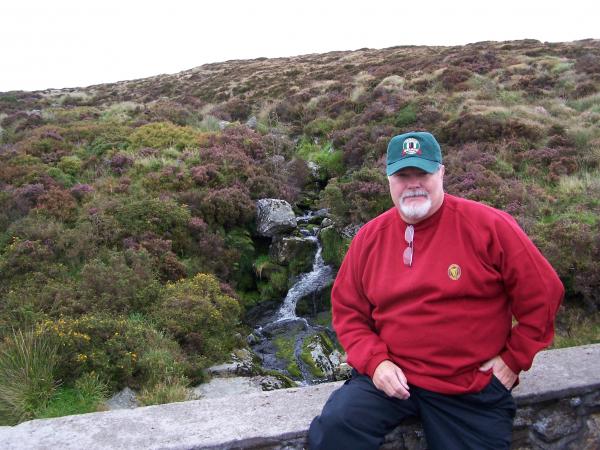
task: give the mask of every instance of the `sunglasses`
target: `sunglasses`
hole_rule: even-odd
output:
[[[409,267],[412,267],[413,255],[414,228],[412,225],[408,225],[405,231],[405,239],[408,245],[408,247],[404,250],[403,257],[404,264]]]

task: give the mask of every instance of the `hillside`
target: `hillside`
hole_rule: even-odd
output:
[[[209,64],[176,74],[72,89],[0,93],[0,337],[5,338],[3,355],[18,354],[19,342],[38,348],[40,365],[51,368],[50,382],[40,388],[33,375],[8,388],[0,382],[0,416],[5,424],[42,415],[58,393],[104,387],[104,394],[127,385],[142,390],[150,404],[192,381],[202,381],[204,367],[224,359],[233,348],[243,347],[252,324],[247,314],[266,302],[280,301],[302,268],[296,264],[282,264],[268,255],[269,241],[255,232],[256,199],[277,198],[289,201],[298,212],[326,208],[335,226],[321,236],[326,262],[338,267],[354,229],[391,206],[384,170],[387,141],[395,134],[424,128],[439,137],[445,158],[447,191],[511,212],[557,270],[568,292],[559,320],[560,345],[600,341],[600,303],[600,40],[550,44],[528,40],[508,42],[484,42],[458,47],[397,47]],[[23,385],[42,394],[36,406],[7,406],[6,391],[18,399]]]

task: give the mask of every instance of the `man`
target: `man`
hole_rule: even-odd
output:
[[[421,417],[429,449],[504,449],[510,446],[515,405],[510,391],[516,382],[520,371],[529,369],[535,354],[551,343],[554,331],[553,322],[564,291],[556,273],[512,217],[505,213],[482,204],[445,194],[443,190],[444,168],[439,144],[429,132],[411,132],[393,137],[387,147],[387,174],[394,207],[363,226],[352,243],[337,276],[332,292],[333,324],[353,369],[353,377],[331,395],[322,412],[311,424],[309,442],[311,449],[377,449],[385,436],[407,416]]]

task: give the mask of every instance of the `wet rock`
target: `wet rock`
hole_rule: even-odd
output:
[[[289,237],[276,237],[270,247],[270,256],[279,264],[293,266],[294,270],[291,272],[295,274],[310,271],[312,267],[317,248],[317,243],[314,238],[304,237]]]
[[[334,380],[336,371],[342,361],[342,356],[337,348],[335,348],[330,338],[324,333],[318,333],[306,339],[303,345],[302,358],[303,362],[311,368],[311,372],[316,378]]]
[[[270,237],[290,231],[296,228],[297,224],[296,217],[290,204],[284,200],[278,199],[261,199],[257,201],[257,230],[260,235]]]

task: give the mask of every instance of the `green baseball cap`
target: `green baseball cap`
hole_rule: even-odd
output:
[[[437,171],[442,161],[441,149],[439,144],[433,135],[428,132],[410,132],[395,136],[390,140],[387,150],[387,177],[402,169],[408,167],[415,167],[429,173],[433,173]]]

